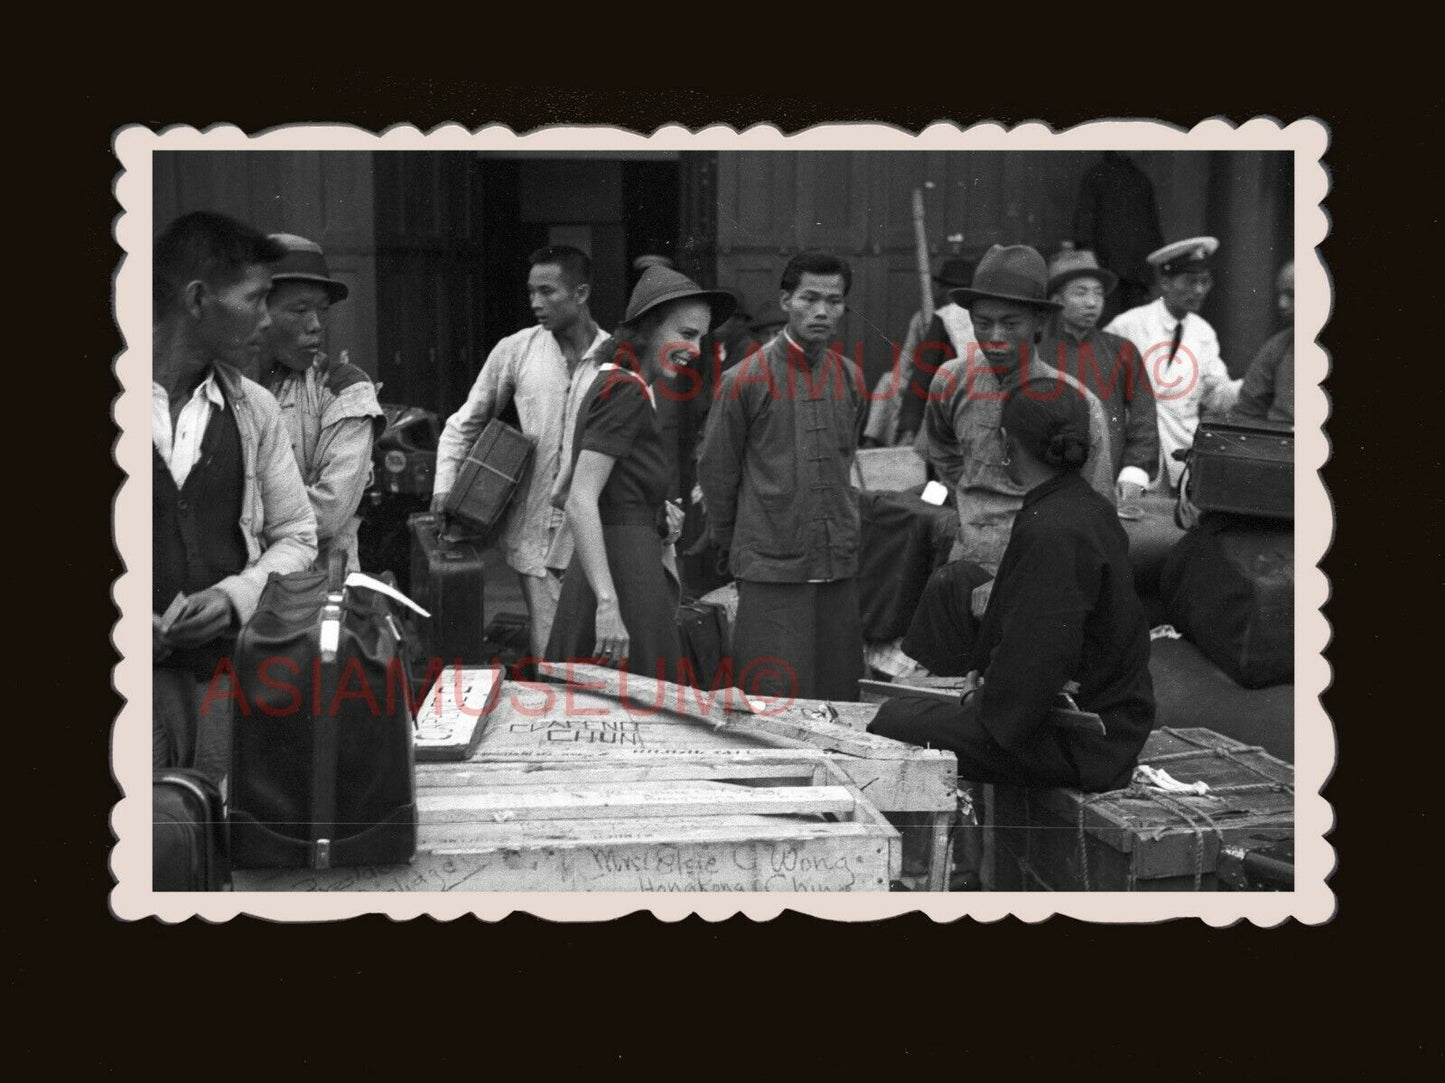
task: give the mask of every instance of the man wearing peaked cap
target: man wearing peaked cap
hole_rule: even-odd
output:
[[[322,352],[331,306],[348,298],[348,286],[331,276],[322,249],[314,242],[291,233],[270,236],[285,252],[271,268],[272,287],[266,302],[271,318],[261,358],[261,381],[280,403],[295,455],[317,523],[317,566],[325,569],[332,548],[346,552],[348,571],[359,570],[357,532],[360,522],[357,511],[370,474],[373,445],[386,423],[368,374],[342,356],[334,360]]]
[[[1037,335],[1060,306],[1049,298],[1047,269],[1043,257],[1031,247],[994,245],[981,259],[969,287],[952,290],[951,299],[968,308],[978,342],[940,368],[930,385],[923,426],[930,461],[941,480],[955,491],[960,527],[949,564],[935,572],[927,585],[902,649],[937,675],[962,675],[976,635],[985,591],[974,604],[973,592],[991,581],[1006,550],[1016,514],[1023,505],[1025,490],[1007,474],[1001,427],[1003,403],[1026,379],[1045,378],[1060,383],[1059,393],[1077,396],[1087,404],[1089,420],[1089,454],[1081,473],[1094,489],[1113,502],[1115,491],[1107,414],[1096,396],[1071,375],[1057,371],[1036,349]]]
[[[432,509],[441,512],[465,458],[488,423],[512,401],[516,403],[522,431],[536,442],[528,491],[518,493],[507,516],[502,538],[508,564],[518,573],[529,615],[532,656],[543,657],[561,592],[560,570],[570,564],[574,541],[562,511],[549,500],[562,464],[570,461],[572,431],[580,404],[600,367],[596,352],[609,337],[590,315],[591,259],[573,246],[552,245],[531,252],[526,286],[536,324],[500,340],[484,362],[465,403],[448,419],[439,440]]]
[[[1134,499],[1146,488],[1158,468],[1158,427],[1151,388],[1138,351],[1128,339],[1101,330],[1097,326],[1108,296],[1116,289],[1119,280],[1112,272],[1099,266],[1092,251],[1067,249],[1057,254],[1049,266],[1048,294],[1063,307],[1052,319],[1038,350],[1046,363],[1075,377],[1099,398],[1108,416],[1112,467],[1120,500]]]
[[[1237,399],[1241,381],[1231,380],[1220,354],[1218,338],[1212,326],[1198,314],[1213,285],[1211,261],[1220,244],[1215,237],[1199,236],[1171,243],[1149,254],[1146,261],[1155,268],[1160,296],[1154,301],[1119,314],[1104,330],[1130,339],[1138,350],[1155,396],[1161,461],[1157,487],[1177,488],[1185,465],[1173,459],[1173,451],[1191,447],[1202,411],[1226,413]]]

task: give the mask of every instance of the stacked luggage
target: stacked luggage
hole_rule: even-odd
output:
[[[1290,428],[1266,423],[1244,424],[1202,422],[1187,458],[1186,498],[1199,513],[1198,521],[1172,549],[1160,574],[1160,589],[1169,622],[1240,686],[1253,689],[1288,683],[1293,680],[1294,622],[1293,437]]]

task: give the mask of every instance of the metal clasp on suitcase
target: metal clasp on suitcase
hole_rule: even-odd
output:
[[[334,663],[339,649],[341,614],[343,595],[340,591],[328,594],[322,609],[319,642],[321,661],[325,664]]]

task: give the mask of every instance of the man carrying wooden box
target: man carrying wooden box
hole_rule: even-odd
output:
[[[560,596],[561,578],[557,571],[570,561],[571,543],[562,512],[552,506],[549,499],[560,469],[570,458],[571,425],[579,401],[597,374],[595,351],[609,336],[591,317],[589,307],[591,264],[586,254],[571,246],[555,245],[533,251],[526,289],[537,324],[501,340],[487,358],[464,405],[449,418],[439,441],[431,510],[441,513],[467,454],[489,422],[515,400],[523,434],[535,440],[535,454],[527,491],[518,493],[503,535],[507,562],[518,574],[530,620],[530,644],[533,657],[543,657]]]

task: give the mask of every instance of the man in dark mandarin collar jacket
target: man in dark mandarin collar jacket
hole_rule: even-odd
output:
[[[855,702],[863,670],[862,637],[855,580],[861,531],[857,497],[850,478],[868,407],[858,371],[829,345],[843,313],[852,272],[845,261],[824,253],[805,252],[792,259],[782,275],[780,305],[789,322],[777,337],[722,376],[708,421],[699,464],[699,478],[714,538],[738,582],[739,604],[733,635],[733,679],[746,692]]]

